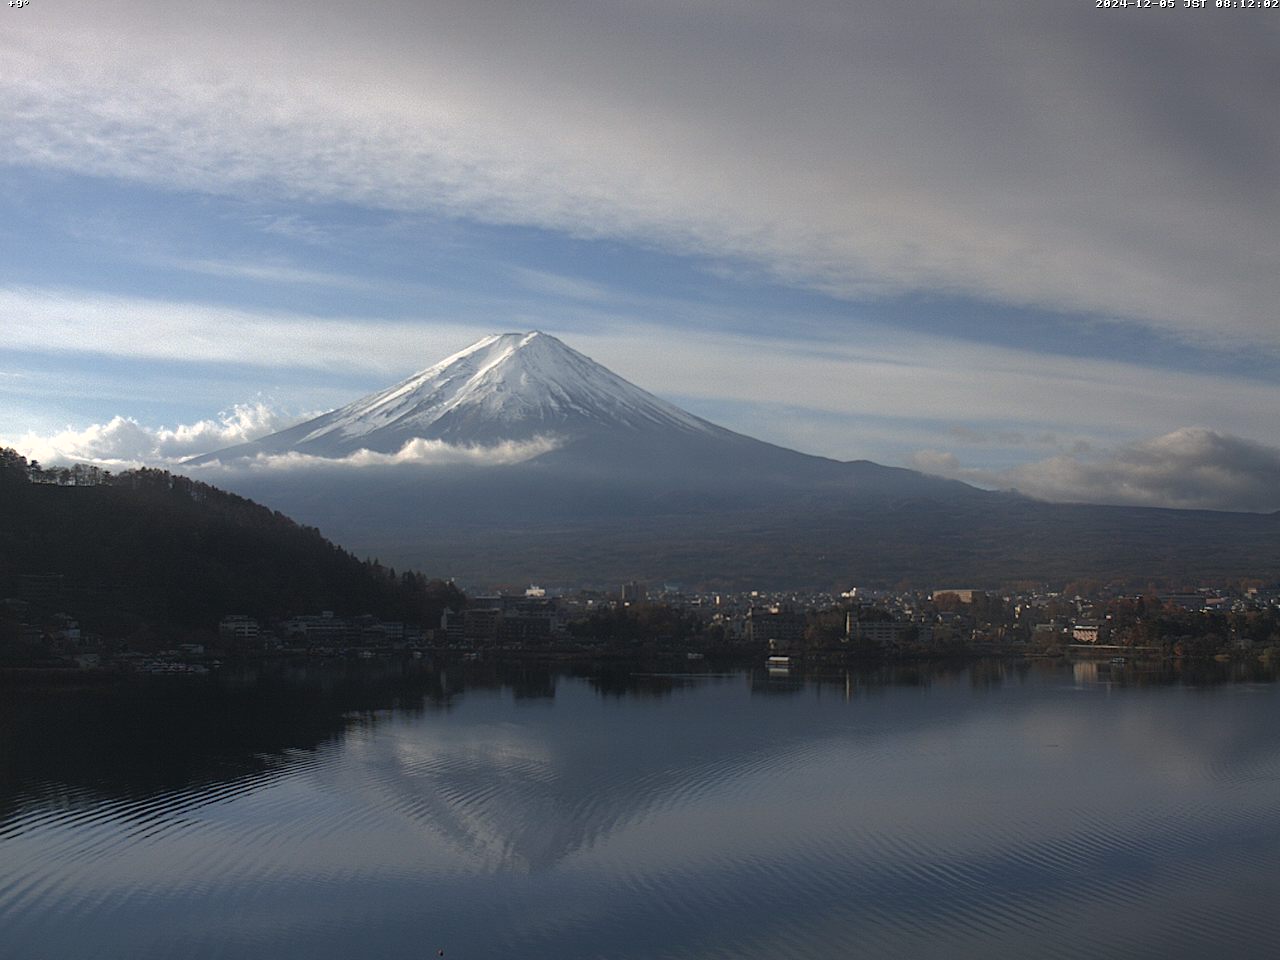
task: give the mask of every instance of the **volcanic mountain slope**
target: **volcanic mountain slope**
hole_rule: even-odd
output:
[[[712,424],[646,392],[545,333],[529,332],[490,336],[401,383],[279,433],[187,461],[193,466],[221,462],[218,483],[316,526],[356,552],[484,586],[538,578],[560,583],[614,583],[633,578],[733,586],[790,586],[871,583],[991,582],[1106,577],[1280,576],[1280,516],[1049,504],[867,461],[841,462],[775,446]],[[255,469],[289,453],[308,456],[307,469]]]

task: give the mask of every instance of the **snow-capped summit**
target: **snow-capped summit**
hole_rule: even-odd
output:
[[[398,384],[306,422],[253,442],[207,454],[190,462],[292,452],[330,458],[343,457],[362,449],[393,454],[415,439],[436,440],[458,445],[477,446],[542,439],[562,444],[589,436],[634,437],[655,435],[730,439],[739,436],[698,418],[628,382],[551,335],[536,331],[489,336]]]
[[[574,433],[584,428],[647,430],[660,427],[703,432],[711,425],[640,389],[549,334],[531,331],[490,336],[393,387],[362,399],[334,413],[332,422],[316,428],[307,441],[336,432],[344,436],[373,436],[384,432],[470,443],[529,438],[533,434]]]

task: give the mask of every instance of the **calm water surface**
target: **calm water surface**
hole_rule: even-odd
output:
[[[982,664],[792,678],[753,672],[662,677],[636,667],[560,674],[548,668],[375,665],[283,668],[252,674],[73,690],[0,687],[0,956],[7,958],[423,958],[443,948],[449,958],[948,958],[1276,956],[1275,910],[1280,896],[1280,695],[1271,679],[1207,671],[1195,677],[1100,666]]]

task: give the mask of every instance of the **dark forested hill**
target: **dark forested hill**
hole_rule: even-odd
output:
[[[64,476],[35,468],[12,450],[0,450],[0,596],[21,596],[26,592],[79,618],[87,629],[105,633],[127,633],[142,629],[214,630],[220,617],[233,612],[264,618],[329,609],[342,616],[370,613],[383,618],[434,626],[444,605],[461,600],[454,586],[410,572],[398,574],[373,562],[360,560],[326,540],[315,528],[303,526],[250,500],[190,479],[155,470],[130,471],[116,476],[81,473]]]

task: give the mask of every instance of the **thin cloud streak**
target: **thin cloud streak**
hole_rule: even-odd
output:
[[[444,356],[456,349],[453,344],[475,340],[487,331],[450,323],[318,318],[300,314],[256,312],[195,302],[166,302],[72,291],[0,289],[0,314],[6,317],[6,348],[46,352],[76,352],[151,360],[245,364],[265,367],[358,370],[381,376],[403,368],[407,349],[424,358]]]
[[[227,278],[252,280],[275,284],[294,284],[368,292],[385,289],[385,284],[380,285],[356,276],[310,270],[283,264],[270,264],[224,260],[176,260],[160,264],[195,273]]]
[[[579,279],[558,274],[521,267],[512,267],[509,272],[517,284],[533,292],[557,298],[594,303],[601,303],[617,299],[616,294],[601,285]]]

